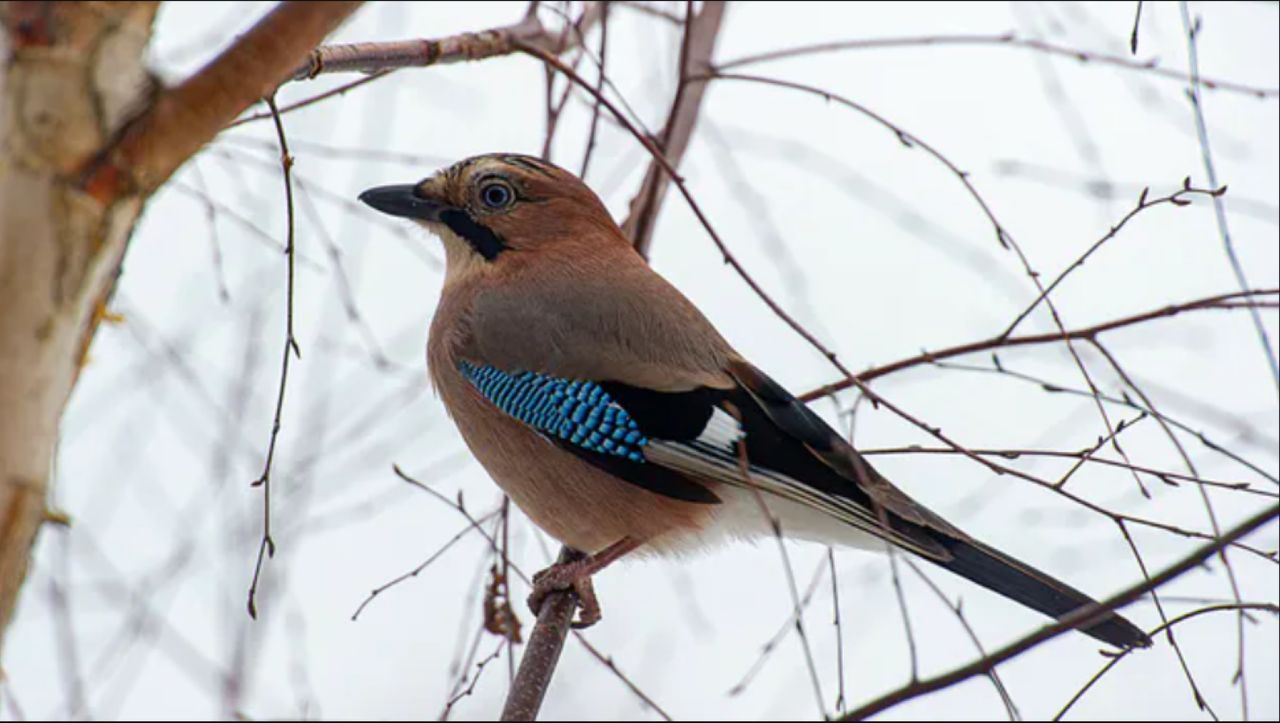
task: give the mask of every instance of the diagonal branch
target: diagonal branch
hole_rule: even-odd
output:
[[[104,204],[136,192],[147,194],[164,182],[177,168],[217,134],[243,110],[275,90],[303,56],[346,19],[361,3],[355,2],[314,3],[293,1],[280,4],[200,71],[177,86],[160,94],[152,104],[118,133],[114,142],[101,151],[83,170],[78,186]]]
[[[307,53],[359,5],[355,2],[314,3],[286,2],[277,6],[208,65],[177,86],[152,92],[143,63],[156,3],[62,3],[0,3],[0,41],[6,60],[0,67],[0,197],[0,397],[0,408],[19,424],[0,425],[0,593],[0,637],[11,616],[44,511],[50,465],[56,446],[58,423],[117,281],[132,232],[147,196],[239,113],[275,88]]]
[[[906,701],[928,693],[946,688],[977,675],[982,675],[992,670],[999,664],[1015,657],[1077,626],[1084,626],[1108,612],[1117,610],[1200,565],[1224,548],[1280,517],[1280,506],[1272,505],[1253,515],[1216,540],[1197,549],[1160,573],[1143,580],[1101,602],[1081,607],[1057,621],[974,662],[935,677],[917,680],[865,704],[839,720],[862,720]]]

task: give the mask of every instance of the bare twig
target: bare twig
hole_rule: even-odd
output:
[[[479,60],[514,53],[523,45],[539,48],[557,55],[576,45],[577,41],[600,17],[599,3],[591,2],[587,6],[574,34],[549,31],[535,13],[528,14],[516,23],[476,32],[468,32],[437,39],[418,39],[388,42],[370,42],[325,46],[314,49],[305,64],[296,68],[292,74],[294,80],[314,78],[321,74],[339,72],[375,73],[403,67],[421,67]]]
[[[801,645],[819,713],[824,720],[828,718],[816,666],[803,622],[803,606],[796,582],[794,569],[787,554],[781,521],[770,510],[759,487],[752,482],[745,437],[740,437],[737,441],[737,463],[745,485],[752,494],[760,513],[767,524],[778,547],[785,574],[794,614],[794,626]]]
[[[1179,7],[1187,39],[1188,57],[1188,86],[1187,95],[1192,107],[1196,130],[1207,179],[1211,186],[1218,186],[1217,175],[1212,156],[1199,88],[1199,72],[1197,36],[1200,28],[1199,19],[1192,23],[1186,0],[1182,0]],[[1244,269],[1238,256],[1228,228],[1226,213],[1221,199],[1215,196],[1213,202],[1215,217],[1225,252],[1240,289],[1245,290],[1250,288]],[[1280,362],[1271,343],[1261,314],[1255,309],[1251,309],[1250,313],[1275,385],[1280,392]]]
[[[626,675],[621,671],[611,656],[606,656],[593,646],[579,630],[572,630],[574,635],[578,641],[586,650],[612,673],[639,699],[641,703],[654,711],[664,720],[669,721],[674,720],[667,712],[642,690]]]
[[[962,601],[958,598],[954,603],[949,599],[940,587],[917,565],[908,557],[904,556],[904,560],[910,569],[926,584],[939,600],[951,610],[975,647],[979,656],[985,656],[986,652],[975,631],[970,624],[964,614]],[[986,673],[1004,706],[1009,720],[1015,721],[1020,719],[1019,712],[998,673],[993,669]]]
[[[733,696],[743,693],[763,668],[768,659],[777,649],[788,633],[795,629],[799,615],[808,608],[814,597],[823,576],[823,568],[820,564],[816,569],[800,600],[800,604],[798,609],[793,606],[785,621],[781,624],[776,632],[762,645],[758,655],[753,663],[735,685],[730,688],[727,694]]]
[[[1149,636],[1154,639],[1157,634],[1188,620],[1210,613],[1232,611],[1242,615],[1251,610],[1268,612],[1274,615],[1280,615],[1280,607],[1270,603],[1223,603],[1210,605],[1176,616],[1150,631]],[[1078,690],[1074,693],[1072,697],[1054,716],[1054,720],[1060,720],[1101,678],[1134,650],[1133,648],[1122,651],[1113,657]]]
[[[357,607],[351,617],[351,621],[356,621],[366,608],[370,604],[381,594],[405,581],[416,577],[437,560],[445,553],[474,530],[481,529],[479,525],[497,517],[499,511],[495,510],[482,516],[472,524],[460,530],[421,563],[409,571],[397,576],[373,589]]]
[[[1101,602],[1081,607],[1055,622],[980,659],[941,675],[917,681],[875,699],[844,716],[841,720],[862,720],[910,699],[950,686],[974,676],[984,674],[999,664],[1011,659],[1069,630],[1087,626],[1110,612],[1121,608],[1187,572],[1200,566],[1207,558],[1280,516],[1280,506],[1273,505],[1251,516],[1224,534],[1221,538],[1199,548],[1158,574],[1135,584]]]
[[[1075,451],[1044,449],[995,449],[969,448],[973,453],[986,456],[995,456],[1007,459],[1017,459],[1021,457],[1051,457],[1076,459],[1095,464],[1132,469],[1156,478],[1166,483],[1187,482],[1274,499],[1280,498],[1280,493],[1257,489],[1250,486],[1248,482],[1233,482],[1209,479],[1122,462],[1091,455],[1088,450]],[[861,448],[858,452],[864,456],[908,454],[957,454],[957,450],[942,447],[913,446],[890,448]]]
[[[293,160],[289,153],[285,132],[273,94],[266,96],[265,100],[274,114],[275,126],[280,147],[280,158],[285,189],[286,213],[286,235],[285,252],[287,261],[286,268],[286,332],[282,356],[281,371],[273,420],[263,472],[253,484],[263,489],[263,529],[251,584],[248,593],[247,607],[249,615],[257,619],[256,595],[265,559],[274,556],[276,547],[271,534],[271,470],[280,429],[291,357],[300,355],[300,349],[296,340],[293,315],[295,291],[295,218],[291,172]]]
[[[839,586],[835,564],[834,551],[833,547],[827,547],[827,557],[831,579],[832,590],[833,624],[836,641],[838,695],[833,708],[839,714],[844,714],[846,710],[843,634],[840,611],[839,592]]]
[[[892,38],[856,39],[789,48],[732,59],[717,66],[721,70],[762,62],[833,51],[919,46],[1000,46],[1024,49],[1074,59],[1082,63],[1092,63],[1152,74],[1170,80],[1184,80],[1186,75],[1179,71],[1158,67],[1155,60],[1139,61],[1122,56],[1104,54],[1057,45],[1036,39],[1019,38],[1011,32],[1001,34],[944,35]],[[1203,87],[1246,94],[1261,98],[1280,97],[1280,88],[1260,87],[1223,80],[1200,77],[1197,82]]]
[[[1136,3],[1135,15],[1130,40],[1130,49],[1132,54],[1136,55],[1138,47],[1139,29],[1143,6],[1143,2],[1140,0]]]
[[[1089,339],[1103,333],[1157,319],[1170,317],[1192,311],[1240,308],[1239,301],[1244,300],[1250,304],[1261,303],[1259,297],[1280,295],[1280,289],[1259,289],[1242,292],[1232,292],[1171,305],[1063,333],[1058,332],[1010,337],[999,335],[985,340],[954,346],[869,369],[855,376],[857,380],[868,382],[876,378],[911,367],[934,363],[939,360],[972,353],[1000,348],[1060,342],[1066,337],[1072,339]],[[852,377],[814,389],[799,396],[803,401],[810,401],[857,385]]]
[[[1186,658],[1171,629],[1166,627],[1165,634],[1190,690],[1194,702],[1200,710],[1205,711],[1215,721],[1220,719],[1204,697],[1188,664]],[[1117,519],[1116,523],[1138,566],[1144,580],[1149,580],[1150,576],[1147,566],[1137,546],[1124,521]],[[1168,618],[1157,590],[1153,588],[1147,592],[1162,622],[1167,625]],[[1222,548],[1215,553],[1221,557]]]
[[[1280,478],[1271,473],[1260,465],[1227,448],[1204,432],[1149,407],[1143,406],[1126,395],[1122,397],[1103,395],[1100,398],[1109,403],[1125,406],[1161,419],[1169,425],[1196,438],[1207,448],[1235,462],[1280,488]],[[995,366],[989,367],[942,361],[934,362],[938,368],[997,374],[1038,386],[1045,392],[1067,394],[1077,396],[1091,396],[1089,392],[1064,386],[1026,373],[1013,370],[1005,366],[995,358]],[[1128,469],[1141,469],[1130,463],[1124,463]]]
[[[1165,204],[1181,207],[1190,204],[1186,197],[1200,195],[1215,200],[1226,192],[1226,188],[1202,189],[1192,187],[1188,176],[1184,181],[1182,188],[1168,195],[1152,199],[1148,199],[1149,189],[1144,188],[1135,206],[1071,264],[1066,267],[1006,328],[1000,336],[1008,336],[1071,273],[1082,266],[1100,248],[1115,237],[1126,224],[1140,213],[1152,207]]]
[[[457,692],[447,701],[445,709],[440,718],[446,720],[452,709],[460,700],[473,694],[475,688],[487,664],[498,658],[504,648],[511,648],[510,640],[502,639],[492,653],[475,663],[475,669],[468,685],[463,689]]]
[[[608,17],[609,2],[602,3],[600,24],[599,59],[598,77],[592,111],[592,118],[589,130],[587,143],[578,175],[582,179],[586,178],[590,160],[596,144],[599,121],[601,117],[600,108],[600,100],[607,77],[606,71],[607,59]],[[572,82],[566,87],[573,88]]]
[[[956,178],[980,209],[994,231],[997,243],[1003,248],[1014,253],[1025,274],[1039,291],[1067,350],[1092,394],[1095,407],[1108,433],[1114,437],[1114,429],[1106,408],[1099,398],[1100,392],[1087,366],[1078,351],[1054,302],[1049,298],[1040,274],[1033,266],[1022,246],[997,217],[991,205],[972,180],[970,174],[960,168],[954,161],[935,146],[862,103],[813,85],[763,76],[721,73],[717,71],[700,79],[708,82],[712,80],[735,80],[791,90],[819,97],[829,102],[834,102],[867,118],[892,132],[900,143],[908,148],[917,148],[934,159]],[[939,439],[962,449],[938,430],[923,423],[868,390],[833,358],[834,364],[877,403],[882,404],[902,417]],[[1126,454],[1118,444],[1113,444],[1122,457]],[[970,456],[974,461],[991,466],[976,456]]]
[[[344,84],[293,103],[279,109],[279,113],[283,115],[337,96],[345,95],[345,93],[377,80],[391,73],[391,70],[373,72],[365,77]],[[248,123],[273,117],[270,112],[263,112],[244,117],[228,124],[225,128],[232,128]]]

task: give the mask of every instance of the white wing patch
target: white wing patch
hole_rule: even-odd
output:
[[[657,439],[651,439],[643,453],[646,461],[748,490],[753,488],[823,513],[858,530],[929,558],[937,557],[935,553],[923,548],[912,540],[889,528],[871,511],[849,499],[827,493],[783,473],[756,465],[749,466],[749,480],[744,478],[737,444],[746,436],[738,421],[717,407],[698,438],[687,442]],[[784,534],[787,527],[783,518]]]

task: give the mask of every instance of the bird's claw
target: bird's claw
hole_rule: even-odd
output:
[[[527,602],[535,615],[539,614],[547,597],[554,592],[572,591],[576,598],[578,609],[577,619],[572,622],[571,626],[576,629],[583,629],[598,623],[602,616],[600,606],[592,584],[590,571],[576,561],[552,566],[535,574],[533,578],[533,588]]]

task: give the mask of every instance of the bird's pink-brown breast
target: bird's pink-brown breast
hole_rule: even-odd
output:
[[[530,427],[501,411],[474,388],[459,369],[459,361],[492,364],[476,347],[477,325],[485,325],[485,312],[477,313],[477,302],[485,290],[477,278],[445,294],[433,320],[428,347],[428,363],[436,389],[469,448],[489,474],[533,522],[557,540],[582,551],[595,552],[626,537],[648,541],[651,549],[677,545],[677,539],[695,535],[710,522],[715,505],[692,503],[667,497],[619,479],[562,449]],[[511,348],[537,346],[532,340],[547,332],[525,327],[526,335],[510,339]]]

